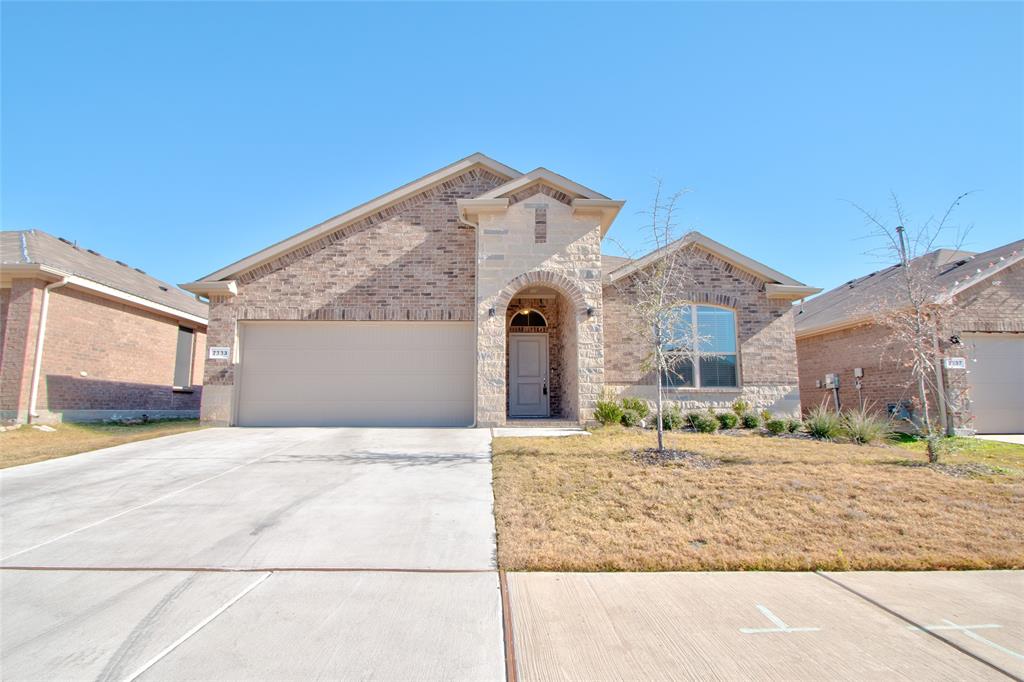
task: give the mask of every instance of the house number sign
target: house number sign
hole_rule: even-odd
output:
[[[209,347],[209,359],[230,359],[230,347]]]
[[[948,357],[944,359],[945,368],[950,369],[966,369],[966,359],[962,357]]]

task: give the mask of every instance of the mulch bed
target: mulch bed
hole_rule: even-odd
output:
[[[660,452],[654,448],[637,451],[633,451],[632,455],[634,460],[644,465],[653,465],[680,464],[700,469],[710,469],[720,465],[718,461],[690,451],[667,448]]]

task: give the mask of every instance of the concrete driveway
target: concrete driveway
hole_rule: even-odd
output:
[[[504,674],[500,595],[496,570],[489,431],[460,429],[211,429],[0,471],[0,566],[0,659],[4,679],[306,679],[313,678],[408,679],[500,679]]]

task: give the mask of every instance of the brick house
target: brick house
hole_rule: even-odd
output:
[[[1024,433],[1024,239],[981,253],[940,249],[917,258],[910,266],[926,269],[943,295],[951,297],[956,310],[937,342],[944,359],[940,365],[941,397],[931,385],[928,391],[932,405],[946,404],[939,413],[948,430],[963,433]],[[885,327],[876,323],[877,315],[898,303],[898,265],[850,281],[803,303],[796,313],[796,333],[801,393],[805,409],[826,400],[834,406],[836,391],[842,407],[862,404],[879,413],[896,413],[914,418],[918,391],[901,349],[897,347]],[[838,389],[827,386],[826,375],[838,376]]]
[[[147,416],[151,418],[199,416],[208,307],[185,292],[118,261],[37,230],[0,231],[0,419],[24,422],[84,421]]]
[[[655,378],[638,372],[636,342],[627,334],[628,298],[621,284],[646,263],[601,255],[602,240],[623,204],[542,167],[524,174],[481,154],[474,154],[182,287],[210,301],[209,345],[202,408],[203,420],[239,425],[499,425],[516,418],[551,417],[585,423],[605,389],[648,397]],[[816,291],[701,235],[694,235],[702,252],[701,283],[689,303],[699,324],[716,328],[723,351],[716,366],[669,389],[667,397],[682,403],[724,406],[741,395],[759,406],[792,413],[799,409],[792,301]]]

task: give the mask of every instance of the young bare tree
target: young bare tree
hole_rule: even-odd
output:
[[[932,216],[916,224],[903,208],[895,193],[891,194],[892,214],[888,219],[854,204],[871,227],[870,237],[880,244],[871,252],[890,263],[897,262],[894,283],[883,301],[876,302],[871,313],[874,322],[886,330],[885,352],[907,369],[913,381],[919,408],[909,421],[921,436],[926,437],[929,462],[938,462],[940,438],[948,431],[946,410],[941,405],[949,398],[944,385],[941,365],[943,353],[939,340],[945,330],[955,327],[960,310],[937,278],[938,270],[943,264],[930,254],[941,247],[960,251],[969,230],[953,223],[952,215],[969,192],[957,197],[940,217]]]
[[[698,364],[704,342],[697,332],[696,320],[689,318],[692,293],[696,288],[696,267],[702,258],[697,246],[688,240],[689,233],[682,233],[677,223],[679,201],[686,192],[682,189],[666,196],[662,181],[658,178],[654,198],[649,209],[642,213],[648,219],[643,227],[646,244],[651,253],[641,260],[641,267],[629,276],[615,282],[617,288],[632,305],[631,314],[624,318],[636,338],[643,340],[648,351],[641,362],[641,371],[654,374],[656,383],[656,401],[655,410],[657,422],[658,452],[664,451],[664,414],[663,385],[665,376],[680,376]],[[631,257],[626,248],[618,244],[624,254]]]

